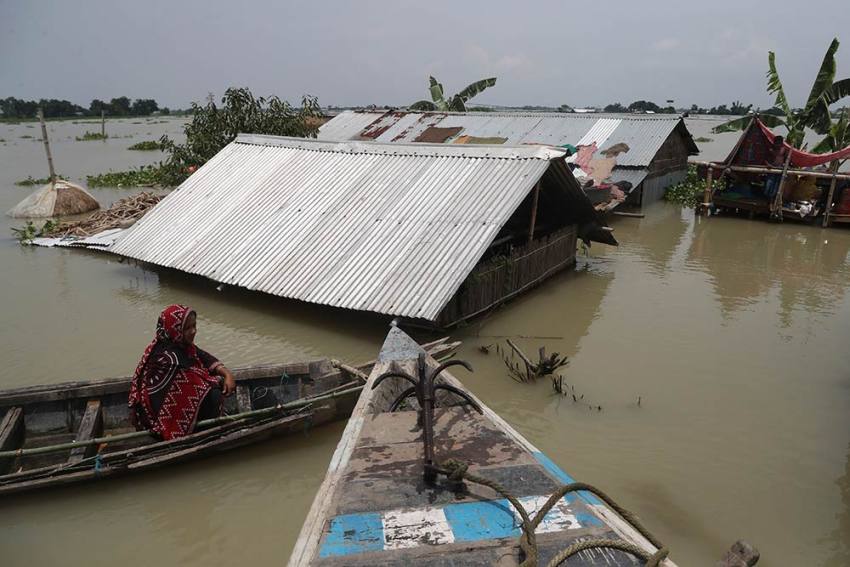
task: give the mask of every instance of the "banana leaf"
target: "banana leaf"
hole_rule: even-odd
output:
[[[833,124],[826,136],[812,148],[812,153],[827,153],[837,151],[850,145],[850,131],[848,131],[848,111],[845,111],[837,122]]]
[[[785,95],[784,90],[775,65],[775,53],[770,51],[768,56],[769,64],[769,69],[767,73],[768,82],[767,89],[770,94],[776,94],[775,105],[781,109],[786,116],[790,118],[793,114],[792,110]]]
[[[436,105],[433,102],[425,100],[421,100],[411,104],[408,108],[409,110],[420,111],[436,111],[437,109]]]
[[[832,124],[829,109],[829,94],[833,85],[836,69],[835,54],[839,46],[839,42],[836,37],[831,43],[825,54],[820,68],[813,84],[806,104],[801,114],[802,122],[820,134],[827,134]]]
[[[430,91],[432,99],[434,104],[437,109],[445,109],[447,103],[444,98],[444,93],[443,86],[432,76],[430,76]]]
[[[833,83],[831,87],[826,94],[826,102],[830,105],[847,96],[850,96],[850,78],[846,78]]]
[[[455,95],[455,98],[459,98],[464,103],[475,96],[479,94],[486,89],[495,85],[497,80],[495,77],[491,77],[474,82]]]

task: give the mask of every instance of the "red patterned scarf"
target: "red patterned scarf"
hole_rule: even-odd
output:
[[[155,337],[146,349],[135,371],[130,390],[128,404],[131,410],[131,418],[137,429],[147,429],[167,440],[189,434],[193,430],[200,406],[208,392],[218,384],[218,379],[211,375],[198,356],[198,350],[194,344],[186,345],[182,341],[185,322],[194,311],[184,305],[170,305],[164,309],[158,319]]]

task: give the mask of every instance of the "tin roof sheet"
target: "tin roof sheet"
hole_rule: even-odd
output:
[[[681,117],[674,115],[645,115],[635,116],[559,113],[432,113],[397,111],[346,111],[324,124],[320,129],[319,138],[325,140],[347,140],[368,138],[384,142],[412,142],[430,126],[443,128],[460,127],[462,131],[446,139],[447,143],[456,142],[461,135],[485,138],[502,137],[508,145],[534,144],[563,145],[596,144],[601,151],[617,143],[627,143],[629,151],[618,156],[617,166],[634,167],[647,167],[667,138],[678,128],[693,154],[698,151]]]
[[[332,143],[304,139],[240,135],[121,236],[110,250],[118,254],[204,276],[213,280],[294,299],[345,308],[435,320],[522,200],[550,167],[558,168],[560,183],[576,208],[591,207],[564,163],[562,150],[545,147],[468,146],[435,144],[385,144],[355,141]]]

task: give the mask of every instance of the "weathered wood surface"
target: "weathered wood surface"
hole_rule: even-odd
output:
[[[291,555],[289,567],[312,565],[518,565],[520,561],[516,520],[509,504],[491,489],[470,483],[460,486],[441,478],[434,485],[426,484],[422,476],[423,445],[416,411],[386,412],[395,397],[408,383],[395,379],[386,379],[376,391],[371,388],[379,375],[390,370],[414,374],[417,348],[399,329],[392,330],[338,446]],[[435,453],[439,462],[454,458],[469,464],[469,471],[501,483],[533,512],[559,485],[572,480],[484,404],[482,416],[464,406],[439,407],[435,413]],[[559,501],[537,530],[541,565],[571,543],[586,537],[622,538],[654,553],[655,549],[629,525],[591,495],[572,494]],[[634,565],[630,556],[613,549],[588,550],[571,559],[570,565]],[[445,372],[440,379],[462,389],[461,383]],[[434,369],[437,363],[429,358],[428,367]],[[667,567],[674,565],[667,559],[661,564]]]
[[[7,450],[18,449],[22,444],[24,437],[24,417],[22,408],[18,407],[12,407],[6,413],[2,420],[0,420],[0,450],[4,451]],[[14,459],[6,458],[8,459],[0,459],[0,474],[6,473],[12,465]]]
[[[88,403],[75,439],[75,442],[85,441],[99,437],[103,432],[103,417],[101,404],[99,400],[90,400]],[[95,454],[97,450],[96,446],[90,445],[73,449],[67,462],[70,464],[75,464],[86,458],[90,457]]]

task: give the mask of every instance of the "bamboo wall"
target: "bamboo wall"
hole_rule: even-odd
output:
[[[512,247],[508,255],[497,255],[481,262],[469,275],[453,298],[440,314],[436,324],[442,327],[452,326],[462,320],[484,312],[539,283],[562,269],[573,265],[576,259],[577,229],[576,225],[570,225],[543,237],[533,240],[530,244]]]

